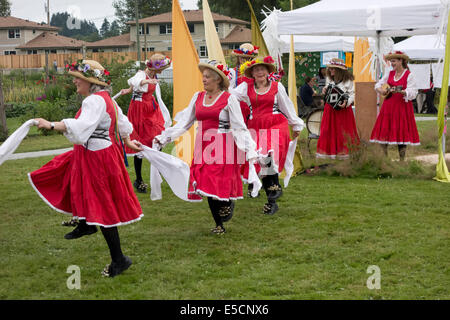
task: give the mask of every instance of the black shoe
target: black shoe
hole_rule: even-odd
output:
[[[106,277],[111,277],[111,278],[122,273],[129,268],[132,264],[132,260],[128,257],[124,255],[123,260],[117,263],[118,262],[111,262],[111,264],[107,265],[102,272],[102,275]]]
[[[272,202],[274,203],[266,203],[263,208],[263,213],[268,215],[272,215],[276,213],[277,212],[279,208],[276,202]]]
[[[83,236],[92,234],[97,232],[97,227],[93,225],[81,225],[79,224],[74,230],[64,236],[64,238],[70,240],[79,238]]]
[[[215,228],[211,229],[211,232],[215,234],[222,235],[226,232],[225,228],[222,226],[216,226]]]
[[[148,185],[146,184],[142,181],[135,180],[133,184],[137,191],[137,192],[142,193],[147,193],[147,191]]]

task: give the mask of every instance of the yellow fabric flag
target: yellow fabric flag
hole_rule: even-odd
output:
[[[209,4],[207,0],[202,0],[203,12],[203,16],[205,31],[205,37],[207,46],[208,56],[209,60],[215,60],[225,65],[226,62],[221,45],[218,34],[217,34],[215,25],[210,9]]]
[[[363,39],[357,37],[354,44],[354,58],[353,73],[355,78],[355,82],[370,82],[374,81],[370,73],[370,63],[371,55],[369,52],[369,43],[367,38]]]
[[[269,56],[270,54],[265,42],[262,34],[260,28],[259,24],[256,17],[252,6],[249,0],[247,0],[248,5],[251,13],[251,24],[252,40],[252,44],[259,47],[259,55],[264,56]]]
[[[173,88],[174,92],[173,103],[173,118],[179,112],[186,108],[191,100],[196,91],[203,91],[202,76],[198,68],[199,58],[188,28],[181,8],[178,0],[173,0],[172,7],[172,44]],[[176,140],[177,156],[184,161],[190,164],[193,156],[193,149],[195,138],[195,129],[193,125],[189,131]]]
[[[441,182],[450,182],[450,176],[445,160],[445,156],[443,152],[443,142],[445,123],[445,109],[447,104],[448,92],[449,77],[450,59],[450,36],[447,36],[446,43],[445,56],[442,85],[441,88],[437,122],[438,126],[439,146],[439,158],[438,163],[436,169],[436,176],[434,179]],[[447,34],[450,34],[450,15],[449,13],[447,28]]]

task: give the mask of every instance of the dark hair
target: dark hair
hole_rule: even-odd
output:
[[[320,67],[319,70],[318,75],[319,79],[325,79],[325,76],[323,76],[321,71],[324,69],[326,70],[326,68],[324,67]]]
[[[311,77],[307,76],[305,78],[305,83],[309,83],[312,79]]]
[[[343,82],[352,81],[354,80],[354,76],[347,70],[342,69],[338,68],[334,68],[335,70],[335,77],[331,76],[330,69],[331,68],[327,68],[326,75],[328,78],[332,80],[336,83]]]

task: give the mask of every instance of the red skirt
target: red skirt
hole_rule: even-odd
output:
[[[133,100],[131,101],[127,116],[133,127],[133,131],[129,138],[132,140],[137,140],[143,144],[151,148],[154,137],[160,134],[164,129],[164,119],[158,104],[152,95],[152,99],[148,101],[139,101]],[[137,152],[126,147],[126,152],[130,154],[136,153]]]
[[[192,164],[190,171],[190,178],[188,199],[192,201],[201,201],[201,196],[211,197],[223,201],[243,199],[243,186],[240,174],[240,168],[239,164]]]
[[[407,103],[404,101],[402,96],[398,97],[394,95],[392,97],[385,100],[378,116],[371,135],[370,142],[374,142],[382,144],[413,145],[420,145],[419,135],[417,129],[414,115],[413,106],[411,101]]]
[[[271,155],[274,165],[273,169],[280,174],[283,170],[286,159],[290,141],[290,133],[287,119],[281,114],[269,114],[268,116],[264,115],[254,117],[248,121],[248,128],[257,144],[257,150],[260,150],[260,154],[264,156]],[[260,166],[255,163],[255,168],[258,174],[260,171]],[[248,164],[245,164],[247,168],[243,168],[242,170],[248,173]],[[244,175],[245,180],[248,176]]]
[[[98,151],[90,151],[79,145],[75,145],[73,150],[56,157],[41,168],[28,174],[31,184],[42,199],[51,207],[59,212],[70,214],[79,219],[85,219],[87,224],[111,227],[127,224],[140,220],[143,215],[141,207],[134,191],[123,161],[123,157],[118,147],[114,145]]]
[[[320,129],[320,136],[317,145],[316,157],[320,158],[343,159],[348,158],[349,152],[349,147],[359,144],[359,138],[356,127],[356,124],[352,108],[351,106],[338,110],[333,109],[329,104],[325,104]]]

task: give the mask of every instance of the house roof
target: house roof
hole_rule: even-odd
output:
[[[139,20],[139,23],[155,24],[166,23],[172,23],[172,12],[165,13],[144,18]],[[203,10],[184,10],[183,12],[186,22],[203,22]],[[246,21],[229,17],[227,16],[215,13],[211,13],[215,22],[225,22],[238,24],[245,25],[249,25],[250,23]],[[126,23],[130,25],[135,25],[137,21],[130,21]]]
[[[71,38],[63,36],[53,32],[44,32],[35,38],[31,40],[23,45],[16,47],[19,49],[77,49],[82,47],[86,42]]]
[[[29,29],[35,29],[47,31],[57,31],[60,29],[59,28],[45,24],[42,24],[31,21],[18,18],[10,16],[6,17],[0,17],[0,29],[18,28]]]
[[[129,47],[134,45],[134,42],[130,40],[130,35],[128,32],[127,34],[123,34],[118,36],[107,38],[99,41],[93,42],[88,42],[86,43],[86,47],[91,48],[104,47],[102,48],[109,47]]]
[[[222,39],[220,42],[224,44],[237,43],[251,43],[252,41],[252,36],[251,29],[249,29],[238,25],[233,28],[233,29],[226,38]]]

